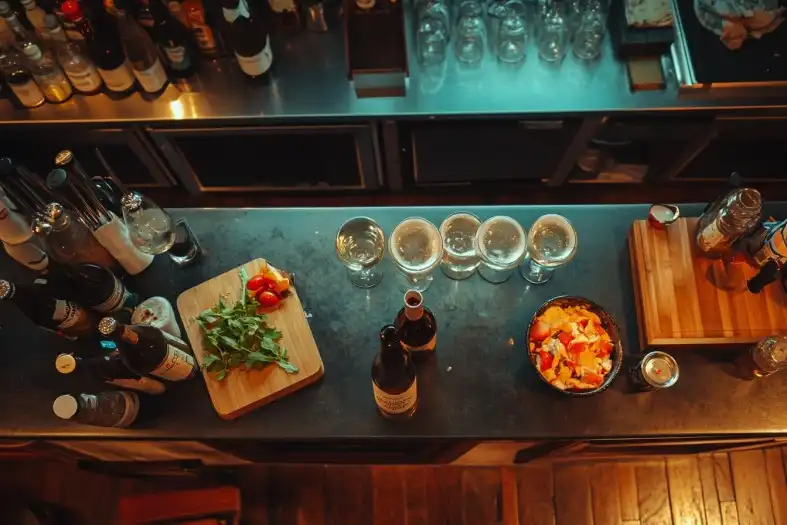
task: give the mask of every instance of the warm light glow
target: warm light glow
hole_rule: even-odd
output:
[[[182,101],[179,99],[169,102],[169,105],[172,116],[173,119],[180,120],[184,119],[185,113],[184,107]]]

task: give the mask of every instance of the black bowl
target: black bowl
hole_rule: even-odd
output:
[[[618,327],[613,318],[601,307],[588,299],[576,296],[560,296],[549,300],[540,306],[532,317],[528,326],[526,337],[526,349],[531,363],[540,379],[552,388],[564,394],[574,396],[587,396],[597,394],[607,389],[620,371],[623,361],[623,350]],[[546,380],[538,369],[534,355],[530,350],[530,331],[537,318],[552,306],[566,307],[571,306],[580,306],[594,313],[599,316],[603,328],[607,331],[614,346],[611,356],[612,360],[612,367],[601,385],[595,389],[587,390],[568,389],[562,390],[556,387]]]

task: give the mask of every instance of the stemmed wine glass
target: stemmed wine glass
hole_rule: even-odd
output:
[[[566,264],[574,257],[577,247],[577,234],[571,223],[564,217],[554,214],[548,214],[540,217],[531,227],[528,234],[528,255],[520,269],[523,277],[532,284],[541,284],[546,282],[551,278],[555,268]]]
[[[389,250],[399,271],[398,275],[405,290],[425,291],[433,281],[432,272],[439,265],[443,255],[443,243],[441,235],[435,225],[425,219],[414,217],[403,220],[393,231],[389,240]]]
[[[335,243],[336,253],[342,263],[346,266],[350,283],[359,288],[371,288],[378,284],[383,276],[383,271],[375,267],[383,258],[385,247],[385,235],[380,226],[373,219],[366,217],[355,217],[345,222],[338,231]]]

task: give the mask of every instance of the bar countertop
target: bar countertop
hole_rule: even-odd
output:
[[[334,252],[334,238],[339,225],[351,216],[366,215],[378,221],[386,233],[407,216],[422,216],[438,225],[455,207],[296,209],[175,209],[172,215],[186,218],[208,254],[198,265],[176,270],[167,257],[158,257],[153,266],[127,284],[142,295],[163,295],[174,303],[180,292],[259,256],[295,274],[296,284],[326,368],[322,381],[233,421],[222,421],[214,411],[202,378],[174,385],[162,396],[146,399],[156,408],[130,430],[93,427],[60,420],[51,411],[52,402],[59,394],[110,388],[57,374],[53,361],[58,352],[78,350],[78,345],[35,328],[10,305],[0,305],[0,345],[5,357],[0,376],[0,438],[220,439],[225,438],[281,440],[414,438],[547,439],[746,435],[773,435],[787,432],[787,373],[752,382],[738,379],[723,352],[675,350],[682,377],[673,388],[651,393],[631,393],[625,370],[640,352],[626,237],[633,220],[645,218],[648,206],[527,206],[463,208],[484,219],[499,214],[511,215],[527,228],[542,213],[558,212],[570,219],[578,231],[578,255],[546,285],[529,287],[518,273],[501,285],[488,284],[477,275],[466,281],[451,281],[438,270],[433,285],[425,294],[425,303],[436,315],[439,329],[436,355],[418,367],[420,406],[411,421],[391,422],[376,414],[370,379],[370,364],[378,348],[379,327],[392,321],[402,302],[388,257],[382,261],[385,276],[378,286],[368,291],[351,287]],[[556,392],[542,382],[530,364],[525,349],[525,332],[532,313],[548,298],[565,294],[585,296],[606,308],[618,320],[627,357],[622,372],[606,392],[586,398],[572,398]],[[0,260],[0,275],[21,278],[19,266],[6,259]],[[787,203],[766,206],[766,213],[785,215]],[[682,216],[699,215],[700,205],[683,205]]]

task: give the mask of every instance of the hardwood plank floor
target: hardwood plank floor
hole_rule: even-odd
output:
[[[243,525],[665,525],[787,525],[787,447],[652,460],[537,463],[533,465],[494,467],[414,466],[315,466],[255,465],[238,469],[233,478],[242,491]],[[14,503],[46,501],[57,506],[67,519],[66,524],[111,525],[119,496],[133,493],[163,493],[183,486],[184,481],[160,478],[155,480],[122,479],[80,470],[73,463],[38,461],[0,463],[0,510]],[[189,486],[202,482],[191,478]]]

